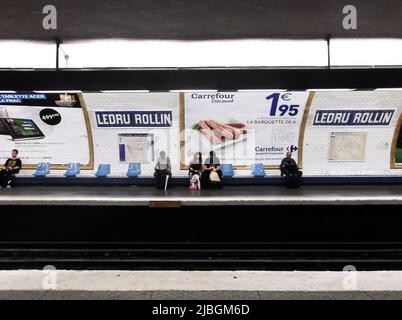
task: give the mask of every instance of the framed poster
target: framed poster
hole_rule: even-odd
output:
[[[51,163],[51,169],[66,169],[68,163],[81,163],[81,169],[93,169],[94,161],[92,132],[86,107],[82,94],[78,93],[64,93],[28,92],[0,93],[0,155],[6,159],[12,149],[18,149],[23,163],[23,169],[35,169],[37,164],[41,162]]]
[[[329,155],[329,161],[365,161],[365,154],[367,138],[367,132],[333,132],[330,134]]]
[[[145,164],[154,162],[154,135],[149,133],[123,133],[119,135],[119,158],[120,162],[125,163],[140,163]]]
[[[214,151],[221,162],[231,163],[237,168],[247,168],[252,164],[258,162],[264,164],[266,168],[277,168],[287,151],[291,151],[300,164],[299,149],[301,149],[300,140],[303,136],[303,131],[308,111],[308,106],[313,94],[308,92],[285,92],[263,91],[261,92],[191,92],[183,94],[181,111],[181,167],[185,168],[196,152],[202,152],[205,159],[210,151]]]

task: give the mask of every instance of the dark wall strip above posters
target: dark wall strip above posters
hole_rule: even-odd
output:
[[[151,90],[159,91],[177,89],[212,89],[225,90],[248,89],[276,89],[303,90],[313,88],[344,88],[365,89],[402,87],[402,69],[371,69],[276,69],[172,69],[130,70],[53,71],[0,71],[0,90],[15,90],[19,91],[42,90]]]

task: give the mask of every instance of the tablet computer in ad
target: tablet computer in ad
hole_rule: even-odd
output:
[[[39,128],[32,119],[3,118],[0,121],[1,122],[0,126],[2,134],[6,134],[11,135],[13,140],[23,140],[36,139],[40,139],[45,137]]]

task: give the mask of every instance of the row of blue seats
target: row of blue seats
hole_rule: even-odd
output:
[[[50,172],[50,163],[38,163],[36,171],[33,175],[36,177],[43,177],[47,176]],[[80,163],[69,163],[66,171],[63,176],[70,177],[75,177],[80,174]],[[100,164],[95,174],[96,177],[107,177],[111,172],[111,164]],[[128,168],[127,175],[129,177],[138,177],[141,173],[141,167],[139,163],[130,163]]]
[[[50,173],[50,163],[38,163],[36,172],[33,175],[36,177],[44,177]],[[71,163],[67,165],[67,169],[64,175],[67,177],[75,177],[80,174],[80,163]],[[130,163],[128,167],[127,177],[137,177],[141,175],[141,167],[140,163]],[[99,164],[98,168],[95,174],[96,177],[106,177],[110,174],[111,170],[111,164]],[[251,174],[256,177],[263,177],[266,175],[263,163],[257,163],[252,165]],[[221,169],[223,177],[234,177],[234,172],[232,164],[221,164]]]

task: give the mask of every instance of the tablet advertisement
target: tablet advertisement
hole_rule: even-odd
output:
[[[293,157],[297,159],[299,148],[299,134],[309,94],[308,92],[286,92],[265,91],[261,92],[191,92],[185,94],[183,110],[184,144],[182,152],[182,164],[189,164],[195,152],[201,151],[206,157],[209,151],[214,151],[221,161],[231,163],[240,168],[257,162],[262,163],[268,167],[277,167],[287,151],[293,152]]]
[[[3,160],[8,157],[12,149],[18,149],[25,168],[34,167],[41,162],[51,163],[57,170],[57,164],[61,168],[70,162],[81,163],[83,168],[92,166],[92,141],[85,108],[81,103],[78,94],[60,93],[44,93],[29,92],[25,93],[0,93],[0,154]]]

